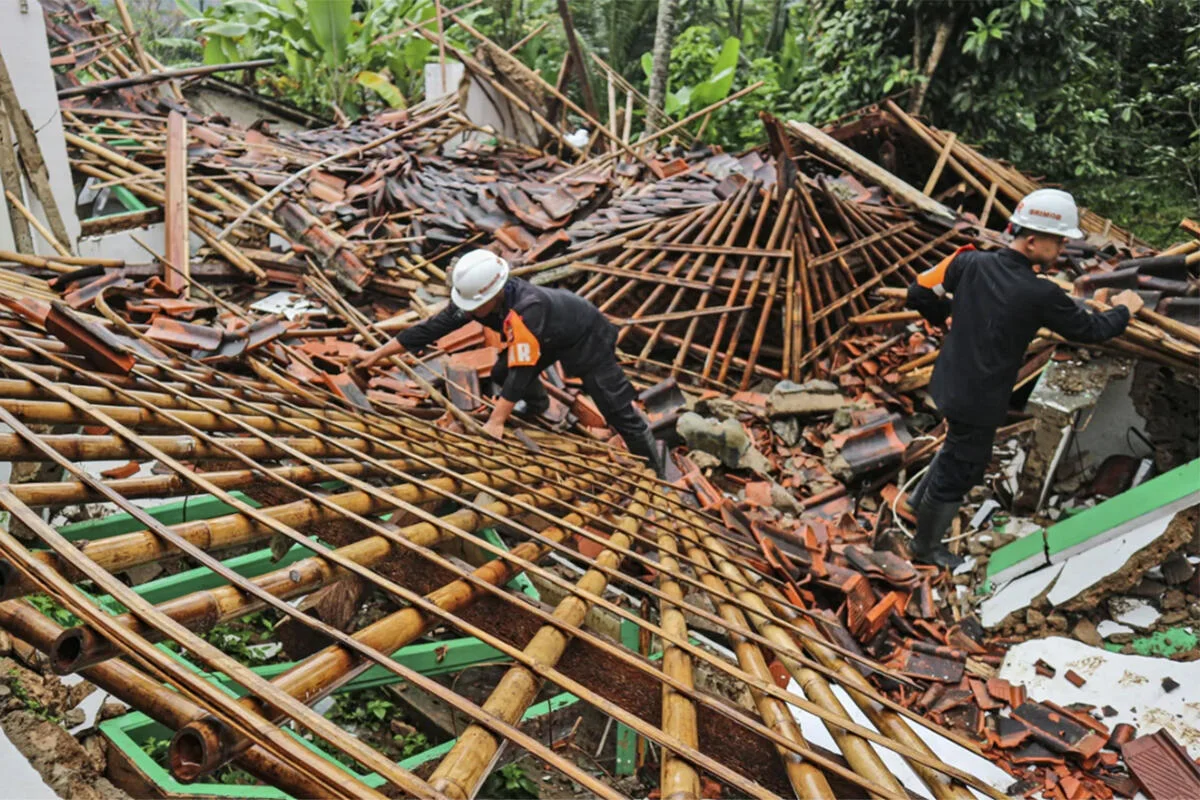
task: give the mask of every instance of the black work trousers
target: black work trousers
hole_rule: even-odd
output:
[[[619,365],[614,355],[581,375],[584,390],[591,398],[609,426],[620,435],[632,452],[640,452],[637,447],[649,434],[649,426],[645,419],[633,405],[636,391]],[[524,398],[531,414],[539,413],[549,405],[549,398],[540,380],[531,381]],[[491,379],[497,386],[503,386],[508,367],[503,354],[492,369]],[[539,372],[551,366],[552,362],[538,363]]]
[[[971,488],[981,483],[990,460],[996,430],[995,426],[980,425],[947,418],[948,430],[944,444],[932,462],[922,488],[920,502],[951,503],[961,502]]]

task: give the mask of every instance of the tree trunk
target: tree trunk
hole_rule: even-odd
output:
[[[670,56],[674,41],[675,25],[675,15],[677,7],[677,0],[659,0],[653,52],[653,61],[648,100],[651,107],[662,109],[666,93],[669,70]],[[654,127],[650,114],[646,116],[646,126],[649,131]]]
[[[782,47],[784,37],[786,33],[788,18],[788,9],[783,0],[772,0],[771,23],[767,39],[767,52],[778,52]]]
[[[573,21],[567,0],[558,0],[558,8],[563,24],[573,64],[578,76],[585,109],[594,120],[598,120],[600,116],[590,81],[586,64],[576,34]]]
[[[910,104],[909,113],[913,115],[919,114],[934,73],[944,52],[954,25],[954,16],[951,15],[939,20],[932,45],[929,54],[925,60],[923,74],[924,79],[917,86]]]

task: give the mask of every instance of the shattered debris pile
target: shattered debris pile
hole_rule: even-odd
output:
[[[1155,429],[1152,456],[1088,466],[1109,445],[1088,439],[1081,411],[1105,415],[1114,385],[1152,367],[1160,393],[1123,399],[1185,415],[1200,359],[1196,290],[1200,237],[1160,253],[1094,214],[1051,275],[1100,308],[1112,289],[1140,288],[1149,302],[1122,339],[1077,351],[1046,330],[1031,346],[1017,384],[1032,410],[1013,414],[971,521],[956,520],[951,547],[971,558],[955,576],[909,562],[907,494],[946,434],[925,392],[943,333],[902,307],[905,286],[963,246],[995,248],[1013,202],[1037,184],[887,102],[822,128],[764,116],[765,145],[740,155],[698,143],[686,129],[716,106],[636,138],[628,112],[601,121],[449,11],[444,19],[479,42],[475,54],[459,51],[427,22],[413,28],[462,63],[460,91],[346,124],[289,132],[196,111],[188,83],[151,60],[133,36],[78,0],[43,1],[66,137],[89,253],[117,240],[145,252],[144,260],[80,255],[59,223],[29,146],[18,155],[50,225],[8,196],[17,252],[0,253],[1,458],[22,466],[0,492],[11,525],[0,536],[0,619],[26,683],[58,687],[48,672],[76,673],[133,707],[100,723],[113,775],[135,794],[228,773],[300,796],[472,796],[495,766],[525,756],[578,796],[998,797],[1105,798],[1161,790],[1163,776],[1194,779],[1195,742],[1117,703],[1057,702],[1060,678],[1079,691],[1100,680],[1087,655],[1026,664],[1027,639],[1048,633],[1140,652],[1181,624],[1200,625],[1194,453]],[[481,435],[491,373],[505,343],[477,323],[444,337],[430,352],[366,371],[356,366],[366,352],[442,307],[454,258],[473,246],[494,249],[528,280],[571,288],[595,302],[619,328],[619,351],[656,434],[672,447],[669,481],[658,481],[622,449],[577,380],[547,369],[550,409],[498,442]],[[593,60],[633,109],[637,93],[593,55]],[[420,748],[401,707],[440,741]],[[377,708],[395,716],[382,739],[366,725]],[[142,745],[164,733],[171,738],[151,767]],[[486,124],[466,115],[483,96],[496,113]],[[1181,670],[1160,694],[1192,697]],[[1092,352],[1126,365],[1100,377]],[[369,709],[344,726],[339,703]],[[584,143],[569,134],[579,120],[593,135]]]

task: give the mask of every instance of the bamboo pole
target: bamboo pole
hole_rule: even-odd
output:
[[[21,201],[11,189],[5,189],[5,195],[10,205],[18,211],[28,222],[31,227],[39,233],[46,242],[52,246],[59,255],[70,256],[70,250],[54,236]]]
[[[0,104],[5,110],[19,148],[19,159],[31,186],[34,196],[39,200],[53,236],[47,237],[48,241],[58,241],[65,245],[70,244],[69,234],[51,188],[48,169],[37,138],[37,132],[28,114],[20,105],[16,90],[3,57],[0,57]],[[9,188],[19,193],[21,185],[19,181]],[[0,125],[7,124],[1,118]]]
[[[277,688],[310,705],[315,703],[352,679],[371,664],[339,644],[332,644],[302,661],[271,681]],[[171,744],[172,751],[194,749],[202,754],[200,758],[187,760],[184,770],[172,769],[178,778],[190,781],[219,768],[249,749],[250,741],[243,739],[232,742],[222,736],[211,719],[193,721],[181,728]],[[411,643],[440,623],[440,619],[410,606],[374,622],[352,635],[356,641],[383,653],[392,653]],[[483,594],[476,586],[459,578],[423,596],[426,601],[449,613],[455,613],[472,605]],[[474,570],[471,575],[494,586],[502,585],[520,573],[503,560],[496,559]],[[549,546],[525,541],[514,548],[524,558],[535,562],[550,550]],[[239,701],[245,707],[270,719],[278,719],[280,715],[255,697],[248,696]],[[566,540],[568,533],[560,527],[543,530],[543,535],[555,541]],[[580,515],[573,513],[564,518],[574,524],[583,522]],[[221,742],[218,749],[207,748],[207,742]],[[172,764],[184,763],[183,759],[171,755]]]
[[[72,271],[80,267],[92,266],[110,268],[123,268],[126,264],[124,259],[61,255],[57,258],[51,259],[25,253],[0,250],[0,261],[7,261],[40,268],[53,269],[61,272]],[[67,266],[73,269],[64,269]]]
[[[720,615],[729,624],[745,628],[751,625],[742,610],[720,598],[730,595],[725,583],[718,576],[708,555],[699,549],[699,537],[685,526],[678,530],[690,546],[690,555],[705,566],[699,577],[709,590]],[[790,782],[798,798],[834,800],[835,796],[823,773],[810,763],[794,757],[790,751],[778,748]],[[763,722],[795,745],[802,747],[808,746],[800,728],[785,705],[776,699],[751,689],[751,694]],[[773,680],[761,648],[752,642],[735,640],[735,651],[738,663],[745,671],[763,680]]]
[[[296,529],[340,519],[342,515],[333,508],[360,515],[372,514],[393,507],[390,503],[362,491],[351,491],[328,496],[326,505],[319,505],[308,498],[259,510],[259,515],[277,524]],[[118,572],[178,553],[177,549],[148,529],[80,544],[79,549],[98,565],[110,572]],[[244,513],[234,513],[206,520],[181,523],[168,527],[182,539],[209,551],[248,544],[268,538],[275,530],[264,521],[248,518]],[[516,479],[515,470],[491,470],[466,475],[461,478],[443,477],[431,479],[422,487],[411,483],[388,487],[384,492],[397,501],[405,503],[421,503],[440,498],[438,489],[449,492],[461,491],[466,478],[490,486],[502,486]],[[40,550],[37,558],[56,564],[54,555]]]
[[[499,747],[499,739],[482,725],[473,724],[459,736],[454,746],[439,763],[429,780],[431,786],[456,800],[465,800],[474,796],[476,788],[483,780]],[[524,665],[514,665],[505,674],[483,705],[484,711],[515,725],[537,696],[541,681],[538,675]],[[533,636],[523,652],[539,664],[556,665],[570,640],[557,626],[545,625]],[[557,605],[553,617],[575,627],[581,625],[591,603],[575,595],[568,595]],[[578,588],[593,594],[602,594],[609,581],[604,573],[591,568],[577,583]],[[612,544],[626,548],[633,542],[629,535],[637,528],[637,520],[624,516],[617,524],[619,531],[612,535]],[[615,569],[621,564],[621,556],[607,548],[596,556],[595,563]],[[639,515],[644,514],[648,496],[644,491],[635,494],[630,510]]]
[[[288,457],[284,447],[314,457],[342,457],[356,453],[385,457],[394,457],[395,445],[379,445],[356,438],[336,439],[328,443],[314,438],[281,438],[278,446],[261,438],[247,437],[227,437],[222,445],[246,457],[257,460],[271,460]],[[127,460],[145,456],[137,446],[115,436],[85,436],[69,434],[42,436],[43,442],[72,461],[86,461]],[[174,457],[209,461],[235,459],[229,452],[189,435],[155,436],[142,436],[143,443]],[[0,460],[25,461],[40,461],[39,453],[12,433],[0,433]]]
[[[103,502],[101,496],[79,481],[35,482],[17,484],[12,487],[14,494],[30,507],[56,507],[73,504]],[[205,473],[208,479],[221,488],[234,489],[251,485],[262,480],[264,474],[304,484],[320,483],[328,479],[328,474],[305,466],[272,467],[274,468],[230,470]],[[188,487],[180,476],[173,474],[109,480],[106,485],[128,498],[174,497],[187,493]],[[379,474],[382,469],[360,462],[339,462],[330,462],[329,467],[344,474],[358,476]],[[418,467],[415,461],[400,459],[384,462],[391,468],[404,470]]]
[[[666,597],[660,600],[660,623],[664,630],[684,641],[689,635],[686,619],[679,606],[684,600],[683,590],[673,576],[683,572],[677,559],[678,545],[675,538],[660,528],[658,539],[659,564],[658,585]],[[683,694],[664,682],[662,689],[662,729],[695,748],[699,746],[695,705]],[[677,800],[694,800],[701,796],[699,775],[691,764],[665,748],[661,759],[660,782],[661,797]],[[694,686],[692,661],[687,652],[670,643],[665,643],[662,662],[663,671],[690,687]]]
[[[16,190],[22,186],[21,175],[14,148],[11,128],[2,101],[0,101],[0,185]],[[32,236],[28,221],[14,205],[8,203],[6,207],[15,246],[22,253],[33,253],[34,247]]]
[[[223,622],[243,616],[260,608],[262,603],[236,586],[228,585],[195,592],[157,604],[156,610],[192,630],[203,631]],[[313,556],[251,579],[252,584],[279,598],[287,599],[308,593],[347,577],[347,573],[325,557]],[[437,527],[425,521],[401,527],[397,535],[418,546],[431,547],[450,537],[445,531],[454,526],[474,533],[493,523],[493,515],[500,517],[512,511],[508,503],[497,501],[484,505],[484,513],[464,508],[442,517]],[[111,644],[84,625],[66,631],[56,643],[51,656],[55,671],[65,674],[102,662],[117,655]],[[370,536],[334,550],[335,555],[366,567],[372,567],[397,553],[394,544],[382,536]],[[557,502],[571,500],[580,482],[569,482],[563,486],[550,488],[550,498],[537,498],[531,495],[518,495],[542,507],[548,507]],[[115,615],[116,623],[135,631],[151,641],[159,641],[159,633],[130,614]]]
[[[81,677],[173,731],[205,713],[204,708],[181,694],[151,679],[141,670],[119,659],[81,671]],[[255,745],[246,750],[238,760],[237,764],[266,784],[280,788],[297,798],[314,798],[322,796],[324,789],[301,772],[286,765],[278,758],[260,746]],[[59,625],[23,600],[0,603],[0,626],[10,634],[45,653],[64,630]]]
[[[735,775],[724,769],[718,764],[694,751],[686,745],[668,737],[664,738],[660,733],[656,733],[654,729],[647,726],[635,717],[625,714],[620,714],[619,718],[626,724],[630,725],[643,735],[649,736],[662,744],[674,747],[682,747],[689,751],[685,754],[692,759],[700,758],[704,767],[713,772],[726,781],[732,781],[743,790],[752,785],[738,780]],[[804,700],[782,692],[771,683],[744,673],[740,673],[740,677],[744,680],[751,680],[760,691],[773,696],[779,695],[785,697],[788,702],[793,702],[823,718],[826,713],[818,707],[808,703]],[[241,502],[221,491],[200,476],[192,476],[192,480],[207,491],[211,491],[216,493],[228,502],[242,508],[243,512],[254,518],[271,521],[256,510],[245,506]],[[575,693],[586,699],[593,697],[593,693],[576,683],[569,680],[554,670],[548,670],[546,675]],[[373,573],[366,571],[365,576],[385,586],[411,602],[419,599]],[[825,765],[826,767],[838,772],[842,769],[832,762],[828,762],[820,756],[812,753],[805,748],[799,748],[805,756]],[[181,546],[187,545],[189,553],[196,557],[203,556],[203,551],[196,549],[181,538],[170,532],[169,538],[173,542],[178,541]],[[621,615],[636,619],[618,607],[608,602],[597,595],[593,597],[593,602],[601,603],[610,610]],[[98,414],[97,419],[129,437],[134,434],[126,430],[115,421]],[[774,740],[790,748],[795,747],[768,728],[758,726],[754,729],[762,731]],[[871,731],[854,726],[854,730],[878,743],[881,742],[887,745],[886,740],[883,740]],[[516,653],[515,657],[521,655],[493,637],[487,636],[486,640],[490,643],[511,654]],[[693,654],[702,657],[719,666],[723,666],[723,662],[712,658],[702,650],[691,648]],[[464,623],[462,630],[484,638],[485,634],[473,626],[469,626]],[[714,705],[710,703],[701,695],[697,695],[697,699],[722,712],[728,710],[719,704]],[[163,454],[156,452],[156,457],[166,461],[176,469],[183,469],[180,465],[174,463]],[[290,614],[294,613],[294,609],[276,599],[278,608]],[[206,565],[210,562],[213,569],[227,571],[215,560],[206,557]],[[301,536],[290,529],[280,528],[281,532],[302,540]],[[564,583],[560,579],[556,579],[552,574],[541,571],[540,574],[556,583]],[[597,565],[596,569],[619,576],[619,573],[615,570]],[[744,628],[738,631],[746,636],[753,638],[758,635]],[[515,737],[524,742],[517,733],[506,727],[507,735],[511,738]],[[241,585],[252,585],[235,576],[228,578]],[[589,636],[593,643],[603,648],[608,647],[601,641]],[[709,613],[701,609],[693,607],[689,609],[703,616]],[[156,528],[162,535],[167,536],[169,530],[165,528]],[[342,635],[333,629],[329,629],[330,634],[337,638]],[[15,365],[8,362],[0,362],[10,369],[16,369]],[[443,560],[431,554],[427,556],[441,564]],[[367,486],[352,479],[347,480],[353,485]],[[590,535],[580,529],[573,529],[577,533],[590,537]],[[519,529],[536,536],[530,529],[519,526]],[[18,421],[10,417],[10,425],[21,425]],[[692,648],[687,642],[677,642],[682,647]],[[421,516],[419,509],[411,507],[408,509]],[[853,779],[853,773],[846,771],[841,773]],[[17,369],[18,374],[29,375],[25,370]],[[338,562],[345,566],[351,563],[343,559]],[[534,510],[526,504],[520,504],[526,510]],[[661,636],[666,635],[664,631],[655,630]],[[453,569],[449,562],[445,562],[444,566]],[[879,792],[891,795],[883,789],[878,789]],[[586,635],[585,633],[576,631],[576,635]],[[74,558],[77,554],[72,549],[71,554]],[[526,569],[532,569],[532,565],[526,564]],[[328,626],[321,626],[322,631],[326,630]],[[504,551],[494,550],[499,555]],[[269,597],[269,595],[259,592],[264,597]],[[349,641],[345,636],[338,640],[344,640]],[[330,552],[322,550],[328,557]],[[623,553],[628,552],[626,548],[622,548]],[[418,680],[418,684],[424,686],[425,684]],[[617,714],[617,710],[613,708],[612,713]],[[390,666],[390,662],[380,662]],[[431,689],[437,685],[430,683]],[[410,681],[414,679],[406,674]],[[61,548],[54,549],[61,553]],[[871,791],[876,791],[872,784]],[[476,484],[478,488],[484,488],[480,485]],[[314,621],[313,625],[321,625]],[[374,653],[368,648],[367,652]],[[633,666],[638,666],[636,661]],[[750,794],[756,794],[752,790]],[[210,387],[203,387],[210,390]],[[426,521],[433,521],[431,518]],[[94,571],[89,566],[89,570]]]
[[[764,583],[758,583],[772,599],[771,607],[780,617],[790,620],[814,635],[810,638],[805,638],[802,645],[807,652],[827,667],[836,670],[839,680],[857,706],[863,711],[879,731],[912,749],[932,758],[937,757],[921,737],[914,732],[904,717],[892,710],[881,706],[873,700],[874,689],[863,675],[819,642],[816,626],[796,613],[794,608],[775,587]],[[974,795],[963,786],[942,773],[911,759],[906,759],[908,764],[929,787],[937,800],[970,800]],[[764,623],[771,615],[765,605],[762,609]],[[729,567],[747,577],[737,566],[727,560]],[[753,604],[762,603],[761,599],[756,595]]]

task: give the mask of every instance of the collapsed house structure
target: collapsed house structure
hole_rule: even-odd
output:
[[[598,61],[615,99],[601,120],[452,14],[444,20],[477,38],[477,52],[452,52],[460,90],[346,125],[288,132],[199,113],[132,36],[77,0],[42,2],[77,206],[93,213],[72,236],[45,181],[11,81],[0,80],[7,122],[22,147],[0,142],[14,250],[1,253],[0,450],[15,469],[0,495],[6,513],[0,614],[22,686],[54,685],[36,667],[77,674],[131,707],[99,722],[97,770],[134,795],[220,794],[212,776],[245,775],[254,796],[475,796],[498,765],[523,753],[544,767],[554,795],[698,797],[1116,797],[1200,784],[1190,755],[1162,724],[1139,738],[1124,709],[1061,705],[1005,678],[1011,636],[1077,632],[1101,594],[1061,581],[1066,561],[1114,544],[1136,558],[1106,590],[1124,593],[1156,568],[1172,591],[1197,599],[1195,405],[1190,436],[1151,431],[1150,457],[1107,468],[1108,482],[1076,517],[1051,497],[1068,453],[1119,371],[1070,389],[1071,350],[1047,330],[1031,347],[1018,386],[1040,390],[1046,413],[1015,419],[1000,438],[1020,442],[1025,463],[1000,465],[992,505],[971,522],[975,575],[950,576],[905,560],[903,491],[945,435],[924,397],[940,336],[901,306],[904,286],[960,246],[996,247],[1010,207],[1037,183],[886,102],[824,128],[764,117],[765,146],[739,155],[695,143],[687,129],[714,109],[634,135],[635,92]],[[574,287],[621,326],[619,350],[656,430],[677,448],[668,483],[622,453],[578,385],[550,371],[551,410],[499,443],[477,433],[500,343],[476,325],[445,338],[432,355],[363,374],[358,356],[446,302],[446,271],[465,247],[492,247],[531,280]],[[1133,404],[1165,403],[1186,421],[1200,354],[1195,273],[1200,237],[1160,254],[1110,222],[1089,214],[1058,275],[1089,299],[1097,287],[1135,287],[1160,294],[1121,338],[1088,349],[1128,364],[1156,391]],[[382,688],[437,741],[415,753],[398,752],[393,736],[335,724],[328,699]],[[1022,508],[1068,517],[1019,537]],[[1075,674],[1086,670],[1038,657],[1037,675]],[[972,590],[989,579],[999,590],[977,616]],[[590,139],[572,139],[567,120],[584,120]],[[987,520],[1002,505],[1008,528]],[[409,32],[437,40],[432,24]]]

